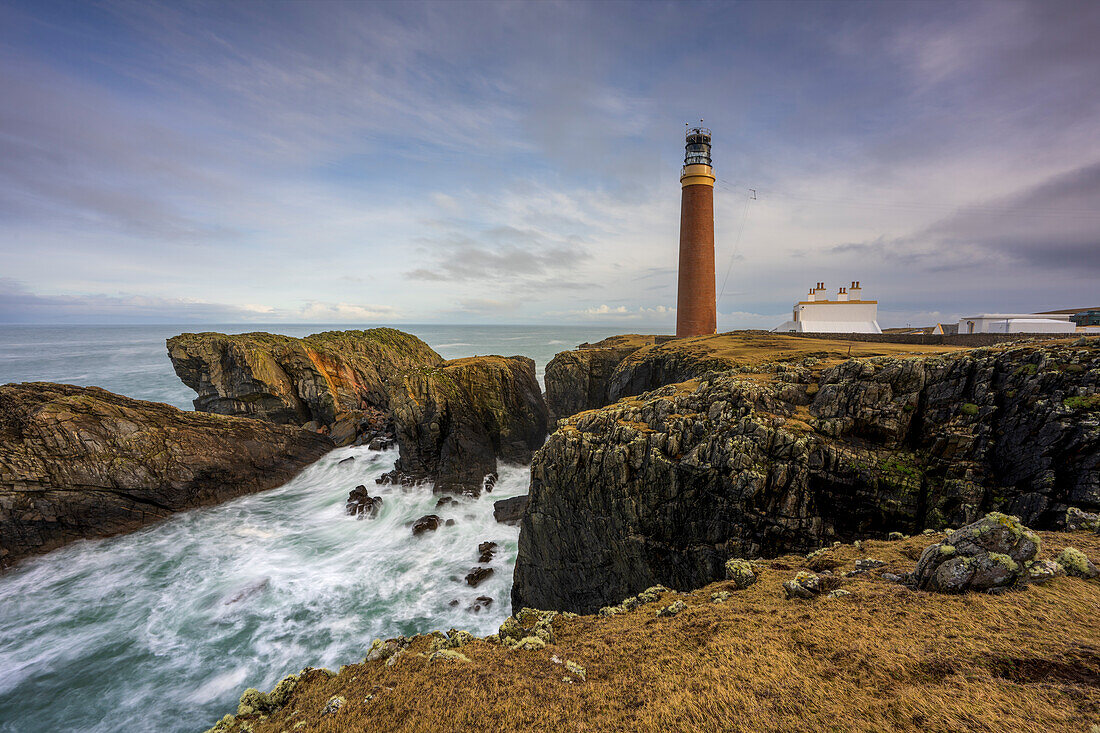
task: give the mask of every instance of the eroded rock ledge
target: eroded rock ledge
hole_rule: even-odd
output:
[[[252,420],[185,412],[164,404],[129,399],[101,389],[46,383],[0,385],[0,566],[32,553],[44,552],[76,539],[104,536],[131,530],[180,510],[278,486],[333,447],[329,438],[307,431]]]
[[[720,579],[726,559],[807,550],[837,540],[969,523],[990,510],[1004,510],[1039,528],[1053,526],[1071,505],[1094,512],[1100,505],[1100,348],[1063,343],[1004,349],[983,349],[938,357],[854,359],[823,369],[817,358],[741,367],[726,374],[663,388],[565,421],[534,457],[529,507],[522,522],[512,605],[591,612],[657,583],[686,590]]]
[[[444,360],[419,338],[392,328],[377,328],[359,331],[331,331],[298,338],[260,332],[232,335],[217,333],[185,333],[167,340],[168,353],[179,379],[199,394],[194,401],[196,411],[252,417],[279,424],[302,425],[312,423],[330,433],[338,445],[349,444],[366,431],[382,429],[378,418],[389,410],[387,382],[395,373],[416,368],[430,368]]]
[[[168,340],[169,355],[180,378],[199,393],[194,403],[199,411],[248,416],[283,424],[305,425],[328,432],[339,446],[361,441],[377,433],[393,433],[401,455],[387,481],[406,483],[433,481],[437,491],[478,493],[496,470],[498,460],[526,464],[547,435],[547,413],[532,361],[525,357],[481,356],[445,361],[420,339],[395,329],[381,328],[364,331],[325,332],[300,339],[261,333],[230,336],[214,333],[184,334]]]

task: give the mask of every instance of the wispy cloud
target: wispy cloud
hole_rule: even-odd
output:
[[[233,320],[565,320],[669,318],[674,305],[682,124],[703,116],[715,132],[717,246],[724,325],[753,325],[788,308],[810,282],[862,279],[894,320],[971,310],[1022,310],[1080,304],[1096,297],[1099,140],[1100,7],[1097,3],[639,4],[629,7],[605,3],[193,4],[115,1],[69,10],[27,1],[0,7],[0,272],[24,285],[7,287],[1,319],[67,319],[66,308],[109,317]]]

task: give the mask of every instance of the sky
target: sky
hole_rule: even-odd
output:
[[[666,2],[347,3],[335,2],[0,2],[0,323],[225,323],[229,322],[622,324],[623,331],[670,331],[674,323],[684,124],[702,121],[713,130],[719,329],[777,327],[814,282],[835,288],[860,279],[865,297],[878,299],[881,326],[926,325],[983,312],[1025,312],[1100,305],[1100,3],[1094,2]]]

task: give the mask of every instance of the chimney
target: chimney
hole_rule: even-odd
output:
[[[837,302],[844,302],[848,300],[848,294],[845,288],[841,287],[838,292]]]
[[[852,300],[856,300],[857,301],[861,300],[861,289],[859,281],[852,281],[851,286],[848,290]]]

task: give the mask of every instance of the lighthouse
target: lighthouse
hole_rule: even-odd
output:
[[[715,179],[711,163],[711,131],[703,127],[693,127],[686,130],[685,157],[680,179],[682,188],[677,305],[677,338],[716,334],[716,299],[713,208],[713,194]]]

